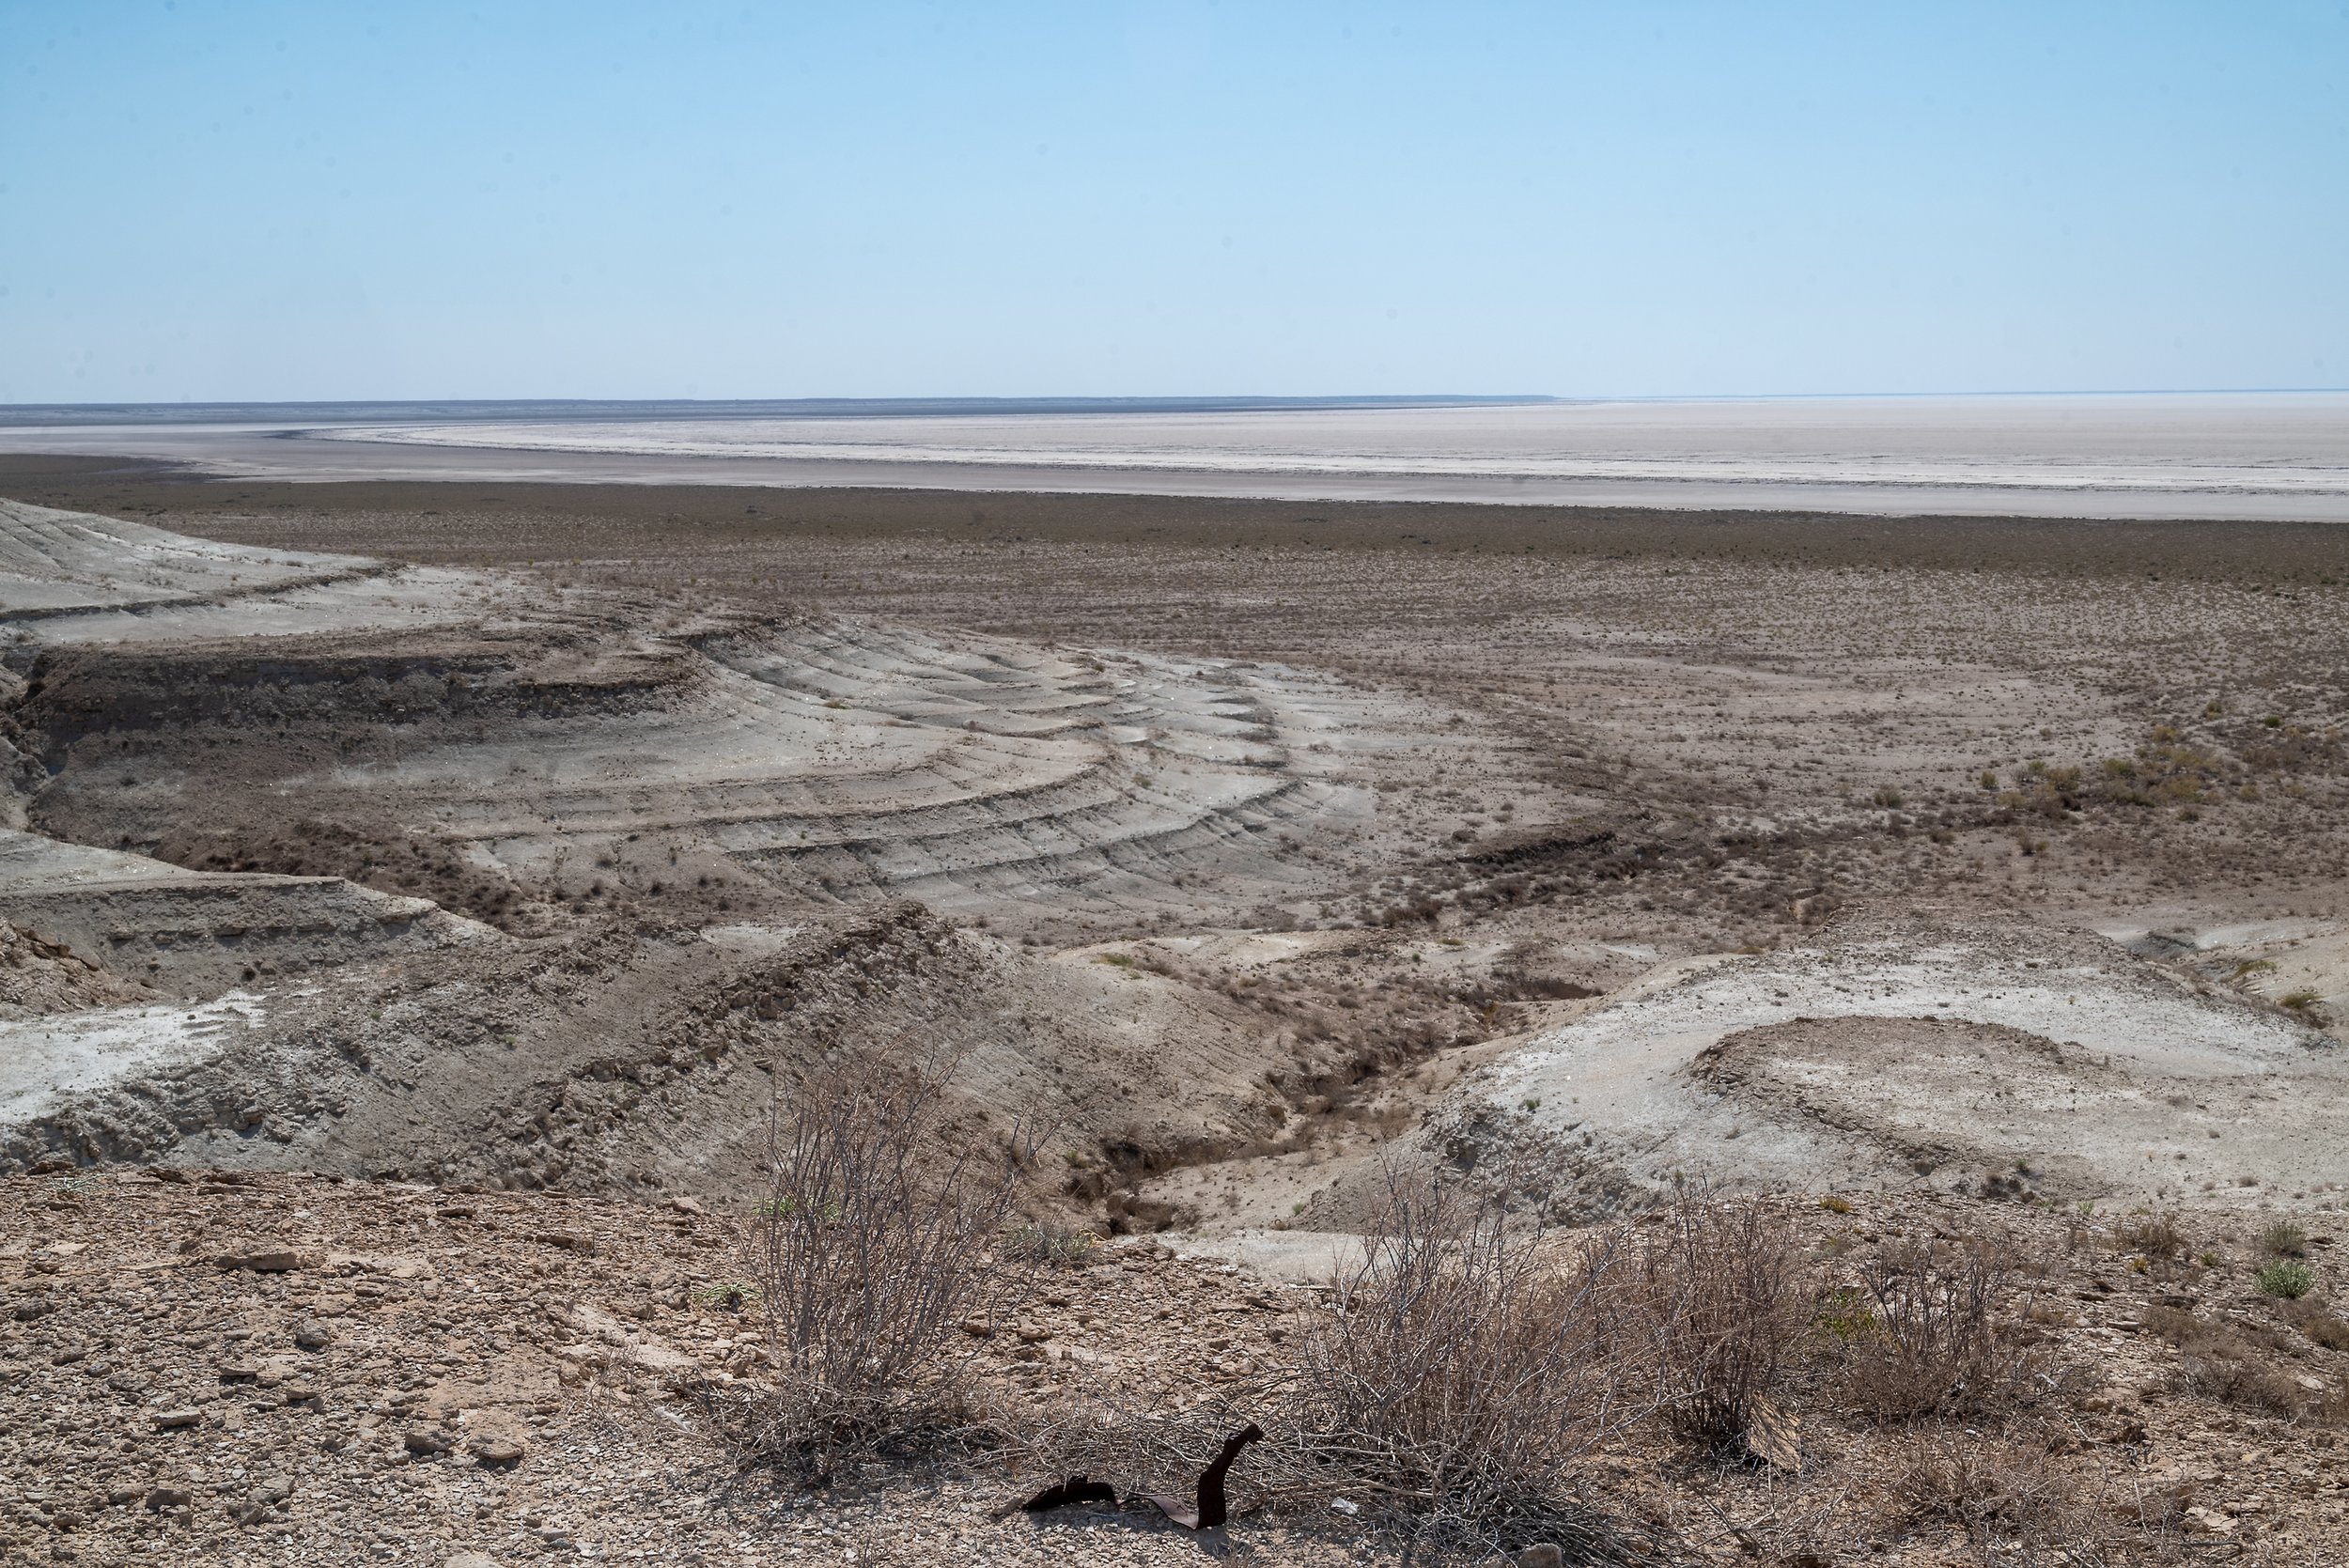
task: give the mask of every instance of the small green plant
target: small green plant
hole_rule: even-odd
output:
[[[2314,1007],[2322,999],[2321,993],[2310,987],[2300,987],[2279,999],[2283,1007],[2296,1011],[2306,1011]]]
[[[1849,1343],[1869,1337],[1881,1329],[1880,1320],[1869,1307],[1864,1293],[1856,1286],[1839,1286],[1822,1293],[1814,1321],[1819,1327],[1841,1342]]]
[[[738,1312],[759,1296],[755,1286],[738,1282],[729,1282],[694,1289],[692,1294],[694,1299],[704,1304],[725,1312]]]
[[[2306,1296],[2314,1284],[2314,1275],[2306,1264],[2291,1259],[2279,1259],[2266,1265],[2258,1271],[2253,1283],[2262,1295],[2287,1300],[2296,1300]]]
[[[1828,1195],[1818,1200],[1819,1207],[1826,1211],[1839,1215],[1847,1215],[1853,1212],[1853,1206],[1848,1200],[1835,1195]]]
[[[1097,1238],[1091,1231],[1062,1224],[1046,1222],[1015,1228],[1005,1234],[1000,1252],[1006,1260],[1071,1269],[1081,1265],[1097,1244]]]
[[[2308,1239],[2305,1228],[2291,1220],[2279,1219],[2267,1225],[2258,1234],[2257,1242],[2263,1252],[2274,1258],[2301,1258],[2306,1256]]]
[[[1995,791],[1998,787],[1998,777],[1994,771],[1984,770],[1980,775],[1978,780],[1979,787],[1985,791]]]
[[[1876,806],[1886,808],[1898,808],[1904,804],[1904,796],[1901,790],[1894,786],[1889,784],[1877,786],[1872,798]]]
[[[2261,973],[2273,972],[2277,967],[2273,961],[2265,959],[2251,959],[2240,962],[2229,975],[2230,982],[2239,982]]]

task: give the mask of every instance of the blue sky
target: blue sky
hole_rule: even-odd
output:
[[[694,4],[0,1],[0,401],[482,396],[716,396],[1519,392],[1637,395],[2349,385],[2349,4]]]

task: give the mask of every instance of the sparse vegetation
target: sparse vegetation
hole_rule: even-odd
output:
[[[2308,1235],[2304,1227],[2295,1220],[2279,1219],[2269,1223],[2259,1232],[2256,1240],[2259,1249],[2270,1257],[2296,1259],[2306,1257]]]
[[[1600,1233],[1562,1250],[1451,1183],[1420,1184],[1390,1172],[1384,1204],[1365,1236],[1363,1259],[1341,1280],[1332,1320],[1305,1343],[1299,1374],[1301,1432],[1315,1454],[1402,1508],[1479,1521],[1517,1512],[1572,1511],[1575,1463],[1667,1403],[1654,1374],[1653,1340],[1664,1327],[1652,1312],[1626,1319],[1617,1311],[1635,1274],[1620,1234]]]
[[[2005,1551],[2019,1551],[2027,1561],[2073,1534],[2083,1521],[2077,1488],[2069,1477],[2047,1465],[2045,1446],[1994,1436],[1985,1437],[1942,1429],[1916,1439],[1891,1471],[1890,1488],[1914,1522],[1946,1522],[1960,1527],[1983,1561],[2006,1560]]]
[[[1710,1444],[1744,1436],[1762,1406],[1781,1390],[1794,1346],[1809,1319],[1812,1291],[1783,1211],[1766,1203],[1684,1194],[1638,1231],[1639,1310],[1646,1315],[1641,1337],[1654,1344],[1668,1421],[1676,1431]]]
[[[2279,1259],[2260,1267],[2253,1282],[2262,1295],[2288,1300],[2296,1300],[2308,1295],[2314,1283],[2313,1272],[2304,1264],[2293,1259]]]
[[[1879,1248],[1861,1264],[1859,1282],[1875,1317],[1873,1331],[1853,1336],[1845,1350],[1844,1387],[1856,1405],[1877,1419],[1896,1421],[1923,1416],[2004,1410],[2039,1398],[2059,1386],[2059,1369],[2028,1324],[2026,1307],[2012,1298],[2021,1293],[2021,1279],[2006,1253],[1991,1243],[1892,1244]]]
[[[1096,1249],[1099,1238],[1093,1231],[1059,1221],[1047,1220],[1015,1227],[1004,1234],[1001,1248],[1002,1256],[1010,1261],[1064,1269],[1081,1266]]]
[[[1018,1162],[1005,1154],[953,1153],[941,1144],[953,1058],[934,1050],[873,1061],[832,1061],[818,1067],[789,1108],[779,1108],[769,1157],[771,1181],[754,1234],[754,1261],[770,1357],[781,1374],[776,1389],[728,1412],[739,1440],[749,1453],[826,1477],[853,1456],[952,1426],[962,1419],[961,1360],[948,1347],[957,1322],[1001,1314],[1022,1283],[996,1251],[1016,1191]]]
[[[2293,1415],[2311,1404],[2308,1393],[2280,1364],[2282,1343],[2274,1331],[2241,1323],[2207,1320],[2192,1311],[2157,1305],[2146,1309],[2142,1319],[2145,1328],[2178,1348],[2182,1356],[2175,1380],[2182,1389],[2232,1405],[2284,1415]]]
[[[2131,1217],[2115,1227],[2115,1238],[2123,1247],[2141,1253],[2155,1261],[2173,1259],[2184,1254],[2189,1244],[2176,1215],[2163,1213]]]
[[[2349,1352],[2349,1321],[2313,1302],[2295,1297],[2285,1309],[2286,1319],[2312,1343],[2326,1349],[2340,1352]]]
[[[1154,502],[1009,498],[1019,546],[938,554],[936,497],[813,502],[783,530],[787,549],[746,524],[696,563],[758,562],[765,586],[715,580],[741,598],[804,601],[849,621],[930,618],[1057,644],[1052,659],[1112,644],[1329,669],[1372,693],[1418,691],[1453,719],[1432,751],[1354,748],[1330,720],[1330,742],[1266,719],[1265,824],[1214,844],[1193,843],[1165,866],[1150,842],[1124,845],[1118,874],[1143,893],[1059,904],[1003,894],[995,927],[1024,946],[1110,966],[1029,961],[1046,982],[984,1005],[1028,1039],[995,1083],[1066,1095],[1111,1117],[1085,1128],[1016,1211],[994,1202],[1010,1165],[993,1142],[928,1114],[926,1132],[840,1132],[834,1154],[784,1180],[803,1127],[786,1118],[774,1191],[739,1193],[727,1206],[755,1206],[773,1266],[722,1261],[719,1220],[702,1219],[693,1262],[664,1251],[671,1210],[654,1211],[629,1265],[663,1275],[681,1305],[624,1304],[637,1281],[600,1274],[616,1254],[563,1254],[564,1288],[740,1379],[723,1409],[751,1446],[805,1477],[892,1473],[859,1466],[917,1449],[983,1413],[991,1436],[1020,1441],[1003,1413],[1034,1399],[1070,1419],[1063,1455],[1103,1454],[1121,1489],[1178,1483],[1235,1424],[1261,1419],[1272,1437],[1250,1454],[1243,1485],[1327,1522],[1334,1494],[1416,1526],[1433,1519],[1499,1539],[1535,1518],[1546,1536],[1582,1483],[1610,1507],[1672,1506],[1718,1560],[1834,1560],[1930,1549],[2005,1562],[2090,1559],[2117,1528],[2095,1472],[2149,1455],[2151,1465],[2236,1467],[2254,1443],[2275,1453],[2279,1475],[2329,1461],[2313,1438],[2344,1379],[2338,1255],[2308,1238],[2219,1249],[2208,1237],[2241,1234],[2234,1170],[2275,1209],[2317,1185],[2218,1082],[2150,1095],[2141,1186],[2082,1188],[2057,1135],[2042,1128],[1984,1146],[1922,1135],[1912,1185],[1903,1172],[1835,1173],[1849,1197],[1779,1197],[1787,1230],[1768,1206],[1679,1204],[1643,1222],[1559,1234],[1503,1217],[1455,1189],[1439,1224],[1405,1219],[1384,1265],[1349,1282],[1342,1316],[1310,1292],[1268,1289],[1096,1229],[1182,1224],[1193,1175],[1240,1221],[1308,1212],[1355,1223],[1359,1188],[1323,1200],[1323,1179],[1462,1080],[1461,1048],[1500,1029],[1549,1027],[1540,1003],[1611,990],[1657,961],[1807,943],[1819,926],[1849,916],[1989,924],[2046,901],[2160,911],[2248,908],[2337,921],[2344,770],[2335,690],[2302,677],[2337,640],[2339,598],[2308,615],[2263,601],[2255,613],[2213,607],[2217,589],[2175,580],[2257,531],[1904,529],[1899,542],[1853,547],[1843,523],[1595,516],[1541,526],[1447,513],[1458,536],[1521,527],[1524,556],[1501,575],[1463,552],[1443,572],[1408,584],[1433,625],[1458,605],[1441,639],[1394,631],[1393,596],[1348,596],[1348,530],[1373,526],[1347,507],[1297,531],[1292,508],[1236,505],[1206,520]],[[56,757],[43,820],[101,845],[163,843],[157,824],[197,811],[187,840],[193,866],[343,872],[423,893],[487,917],[551,891],[369,830],[341,858],[267,861],[244,838],[200,818],[201,790],[175,791],[171,737],[97,730]],[[715,855],[682,862],[663,828],[585,848],[554,890],[579,919],[578,946],[534,960],[559,986],[631,1007],[659,993],[608,986],[611,956],[639,939],[612,911],[647,914],[664,964],[698,945],[672,939],[672,917],[685,927],[734,897],[742,922],[796,921],[801,894],[852,905],[874,891],[849,854],[780,854],[756,875]],[[749,991],[741,1018],[614,1052],[571,1088],[616,1118],[688,1104],[706,1081],[749,1063],[787,1081],[804,1063],[757,1036],[827,1034],[809,1000],[866,994],[893,1023],[930,1005],[861,952],[789,996],[760,990],[762,964],[730,956]],[[1576,613],[1611,642],[1673,630],[1647,575],[1656,537],[1690,559],[1675,566],[1724,617],[1691,646],[1727,646],[1723,662],[1689,661],[1676,682],[1628,678],[1549,633],[1563,551],[1577,575]],[[1152,1104],[1152,1058],[1189,1066],[1187,1018],[1206,1017],[1267,1060],[1242,1065],[1247,1121],[1169,1135],[1163,1097]],[[538,503],[564,531],[609,534],[582,570],[608,582],[625,558],[652,586],[704,502],[666,486],[660,511],[573,516],[569,500]],[[511,1145],[534,1184],[635,1182],[635,1150],[596,1166],[586,1152],[614,1122],[514,1120]],[[1566,1108],[1586,1082],[1497,1090],[1497,1100],[1583,1130],[1577,1216],[1626,1212],[1605,1113]],[[2209,924],[2149,932],[2139,950],[2204,993],[2276,976],[2281,947],[2213,948]],[[1885,551],[1953,569],[1913,584],[1923,609],[1890,631],[1818,561],[1875,564]],[[459,1048],[537,1050],[536,969],[463,994],[495,1005],[449,1031]],[[366,773],[368,753],[289,705],[249,726],[241,744],[316,769],[339,757],[341,772]],[[1277,793],[1283,747],[1330,753],[1377,808],[1326,832],[1310,796]],[[1113,1000],[1142,1045],[1089,1062],[1047,1012],[1053,986]],[[2121,649],[2118,611],[2163,615],[2160,646],[2176,651],[2077,703],[2079,647],[2102,661]],[[1799,1415],[1801,1475],[1720,1463],[1761,1407]],[[2069,1271],[2043,1292],[2026,1260],[1946,1237],[2009,1223],[2045,1241],[2075,1224],[2075,1250],[2054,1265]],[[1814,706],[1756,708],[1747,654],[1798,657],[1818,675]],[[1289,850],[1278,902],[1233,915],[1250,843]],[[425,1039],[430,995],[366,998],[365,1033]],[[820,1172],[887,1168],[889,1147],[906,1153],[895,1211]],[[1155,783],[1111,763],[1115,787],[1163,788],[1159,807],[1202,765],[1150,747]],[[1227,588],[1315,611],[1213,618],[1202,599]],[[2069,1404],[2059,1347],[2073,1345],[2117,1391]],[[34,1376],[80,1385],[75,1345],[29,1343]],[[476,554],[502,547],[406,518],[395,536]],[[1905,680],[1939,681],[1919,703],[1892,701],[1872,687],[1897,654]],[[2334,1191],[2310,1191],[2298,1218],[2267,1230],[2335,1228]],[[2233,1012],[2280,1039],[2284,1021],[2220,993],[2190,1002]],[[2268,1512],[2240,1516],[2238,1540],[2267,1534],[2294,1504],[2281,1485]],[[2103,1055],[2047,1025],[2050,1069]],[[1004,1305],[1034,1270],[1066,1309]],[[843,1092],[865,1095],[866,1126],[899,1126],[879,1081]],[[445,719],[418,708],[414,745],[458,745]],[[1756,717],[1787,723],[1783,746],[1753,759]],[[1637,1467],[1619,1473],[1593,1433],[1626,1438]],[[2310,1022],[2323,1021],[2321,998],[2304,986],[2282,1001]],[[1074,570],[1084,551],[1119,551],[1120,572]],[[1064,818],[1046,798],[1038,826],[1080,837],[1084,816]],[[959,743],[981,760],[1019,746],[984,733]],[[2015,1146],[2048,1149],[2042,1174],[2008,1164]],[[2078,1190],[2110,1191],[2109,1215],[2070,1208]],[[1279,1182],[1250,1191],[1250,1164],[1284,1161]],[[13,1289],[68,1281],[0,1264]],[[1332,1369],[1352,1369],[1349,1420],[1330,1389]],[[1201,591],[1167,597],[1169,566],[1197,574]],[[2279,1265],[2302,1271],[2298,1294],[2265,1290]],[[921,961],[961,985],[958,948]],[[886,814],[874,843],[894,855],[906,843]],[[1174,1167],[1230,1157],[1231,1181]],[[1235,528],[1269,542],[1218,557]],[[1082,724],[1048,743],[1076,753],[1092,744]],[[1806,1513],[1822,1497],[1855,1500],[1848,1515]],[[378,1085],[406,1069],[387,1052],[366,1079]],[[863,688],[831,721],[877,711]],[[20,1333],[80,1310],[71,1294]],[[1189,528],[1171,547],[1146,537],[1159,522]],[[2233,716],[2206,693],[2221,683],[2239,695]],[[2101,1331],[2143,1312],[2143,1336]],[[412,1172],[453,1187],[479,1172]],[[2059,551],[2077,576],[2038,576]],[[581,490],[583,509],[634,507]],[[1941,680],[1933,660],[1947,655],[1964,679]],[[1277,958],[1262,933],[1297,932]],[[972,1387],[959,1369],[975,1356],[987,1381]],[[597,651],[593,628],[577,639],[583,660]]]

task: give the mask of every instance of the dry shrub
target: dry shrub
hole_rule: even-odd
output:
[[[2187,1353],[2176,1381],[2184,1390],[2232,1405],[2290,1418],[2317,1404],[2296,1380],[2263,1358],[2243,1340],[2229,1338],[2199,1342]]]
[[[2290,1418],[2317,1404],[2294,1377],[2249,1338],[2220,1325],[2201,1325],[2181,1342],[2182,1360],[2174,1381],[2182,1390],[2240,1406]]]
[[[2182,1346],[2190,1337],[2209,1327],[2191,1311],[2156,1304],[2146,1307],[2140,1316],[2140,1327],[2175,1346]]]
[[[830,1063],[812,1076],[787,1122],[779,1111],[770,1145],[770,1188],[755,1232],[753,1265],[780,1386],[733,1415],[736,1436],[754,1455],[828,1475],[843,1458],[882,1447],[907,1445],[953,1425],[961,1417],[965,1358],[952,1347],[961,1319],[1004,1314],[1023,1287],[1024,1277],[992,1250],[1010,1215],[1019,1166],[1016,1152],[946,1154],[944,1094],[955,1063],[934,1050],[893,1060]]]
[[[1048,1219],[1014,1228],[1003,1236],[1000,1250],[1005,1259],[1049,1268],[1076,1269],[1091,1255],[1099,1239],[1092,1230]]]
[[[2180,1257],[2188,1250],[2189,1242],[2175,1216],[2165,1214],[2152,1214],[2125,1219],[2115,1230],[2116,1238],[2125,1250],[2134,1250],[2154,1261],[2165,1261]]]
[[[1986,1242],[1899,1246],[1880,1248],[1860,1268],[1860,1287],[1873,1310],[1873,1323],[1850,1340],[1845,1386],[1858,1405],[1878,1420],[1910,1419],[1936,1413],[1997,1413],[2030,1403],[2061,1388],[2059,1368],[2028,1324],[2029,1301],[2016,1301],[2022,1282],[2007,1253]]]
[[[1577,1562],[1642,1562],[1667,1556],[1641,1528],[1612,1520],[1579,1495],[1577,1467],[1610,1441],[1663,1412],[1685,1432],[1734,1433],[1777,1382],[1804,1322],[1804,1292],[1790,1222],[1761,1204],[1688,1200],[1634,1225],[1561,1234],[1513,1221],[1503,1207],[1452,1184],[1391,1172],[1358,1263],[1339,1274],[1330,1315],[1302,1339],[1295,1364],[1186,1407],[1138,1408],[1097,1398],[1019,1422],[1021,1467],[1042,1477],[1082,1473],[1129,1492],[1188,1478],[1236,1427],[1253,1421],[1268,1434],[1233,1474],[1239,1504],[1358,1498],[1421,1545],[1486,1550],[1550,1540]]]
[[[1681,1435],[1718,1443],[1745,1434],[1758,1406],[1781,1387],[1795,1347],[1808,1327],[1810,1281],[1793,1226],[1782,1211],[1757,1202],[1687,1195],[1651,1217],[1635,1242],[1637,1305],[1658,1361],[1657,1373],[1667,1420]]]
[[[2263,1252],[2274,1258],[2301,1259],[2307,1256],[2308,1237],[2305,1228],[2297,1222],[2287,1219],[2278,1219],[2263,1227],[2257,1234],[2256,1242]]]
[[[1586,1234],[1568,1246],[1510,1222],[1501,1208],[1441,1182],[1420,1185],[1390,1172],[1383,1209],[1366,1234],[1362,1260],[1340,1278],[1334,1316],[1303,1344],[1296,1390],[1300,1439],[1322,1464],[1343,1472],[1352,1486],[1402,1511],[1448,1516],[1473,1529],[1510,1518],[1579,1516],[1570,1473],[1578,1461],[1659,1407],[1652,1320],[1620,1309],[1634,1270],[1619,1230]]]
[[[2143,1327],[2181,1350],[2182,1359],[2174,1380],[2180,1390],[2286,1417],[2324,1416],[2326,1402],[2321,1394],[2303,1389],[2285,1364],[2292,1352],[2289,1342],[2279,1331],[2254,1325],[2203,1319],[2191,1312],[2154,1305],[2142,1313]]]
[[[1890,1488],[1913,1520],[1952,1523],[1964,1530],[1978,1561],[2023,1564],[2051,1562],[2088,1564],[2142,1560],[2132,1555],[2109,1556],[2114,1547],[2128,1554],[2132,1543],[2103,1541],[2094,1510],[2072,1477],[2049,1464],[2045,1445],[1980,1436],[1943,1430],[1926,1436],[1900,1458],[1890,1478]]]
[[[2312,1343],[2329,1350],[2349,1352],[2349,1322],[2318,1303],[2303,1299],[2284,1303],[2283,1313],[2287,1320]]]

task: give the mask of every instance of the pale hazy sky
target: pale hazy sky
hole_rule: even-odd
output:
[[[1602,395],[2349,385],[2349,5],[2218,0],[2204,4],[664,4],[0,0],[0,402],[248,398],[1507,392]]]

